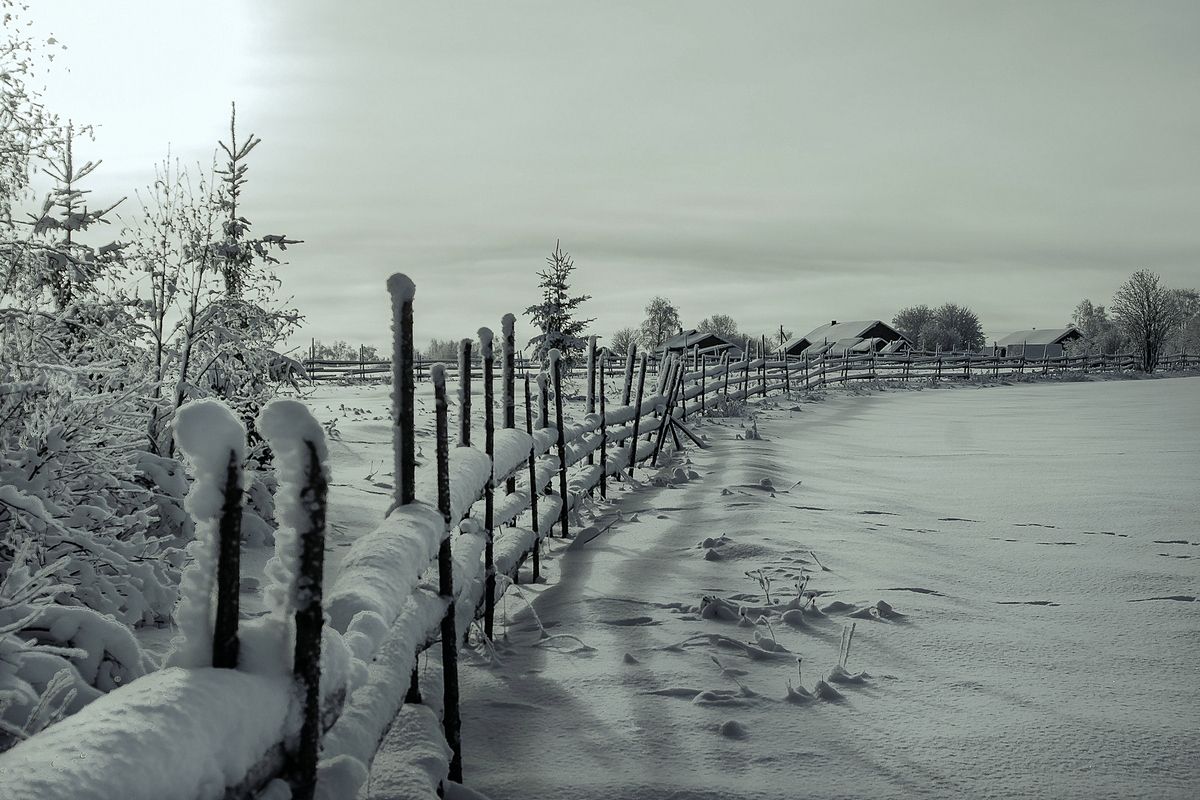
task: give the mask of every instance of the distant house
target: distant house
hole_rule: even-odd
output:
[[[720,354],[727,351],[741,352],[742,347],[720,335],[690,329],[668,339],[664,342],[662,350],[664,354],[691,354],[694,348],[698,348],[701,354]]]
[[[840,323],[835,320],[830,323],[819,327],[803,336],[793,338],[776,348],[775,353],[793,356],[807,355],[813,357],[823,354],[834,356],[848,353],[899,352],[913,345],[905,336],[890,325],[880,320],[853,321]]]
[[[1002,357],[1016,357],[1023,356],[1027,359],[1040,359],[1044,357],[1057,357],[1063,355],[1065,343],[1082,338],[1082,333],[1072,325],[1064,328],[1030,329],[1015,332],[995,342],[993,346],[994,353]]]

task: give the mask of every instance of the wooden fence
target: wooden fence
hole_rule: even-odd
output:
[[[405,776],[407,793],[435,797],[443,780],[463,781],[457,656],[469,627],[478,620],[485,636],[492,635],[497,600],[527,561],[535,581],[540,573],[540,542],[546,537],[570,535],[572,511],[587,494],[607,495],[610,478],[628,476],[644,462],[655,463],[669,437],[679,449],[687,438],[704,447],[688,426],[688,418],[773,392],[794,392],[858,380],[949,380],[978,376],[1132,370],[1133,355],[1068,356],[1033,360],[969,354],[868,354],[814,359],[757,355],[703,355],[697,352],[657,360],[634,351],[615,357],[591,344],[586,361],[584,414],[568,420],[563,407],[563,361],[553,353],[546,371],[535,373],[515,355],[512,314],[504,317],[497,360],[491,330],[480,329],[477,370],[469,342],[456,365],[419,363],[413,351],[414,285],[399,273],[387,281],[392,302],[394,351],[392,361],[357,365],[355,377],[387,373],[393,388],[393,504],[382,523],[356,537],[332,583],[323,581],[325,497],[324,444],[319,426],[303,413],[300,442],[285,442],[264,425],[292,497],[277,542],[277,559],[295,566],[277,596],[294,598],[281,618],[295,649],[288,681],[298,690],[279,694],[302,725],[288,729],[223,775],[226,797],[270,797],[286,783],[292,797],[357,796],[379,747],[390,736],[445,745],[439,760],[423,749],[404,765],[405,753],[388,752],[389,774]],[[240,465],[235,453],[219,454],[228,466],[212,550],[213,669],[163,669],[120,688],[24,743],[23,769],[32,777],[9,796],[74,797],[35,780],[39,769],[62,771],[64,762],[81,764],[73,787],[103,785],[110,796],[199,797],[205,789],[176,780],[145,794],[121,752],[98,752],[83,762],[70,750],[74,737],[55,730],[120,732],[130,718],[169,728],[182,689],[219,674],[248,677],[256,667],[239,658],[238,638],[259,632],[239,629],[236,513],[241,501]],[[417,469],[415,384],[423,373],[431,381],[435,398],[436,458]],[[221,756],[199,751],[195,740],[183,735],[137,740],[139,761],[163,764]],[[416,665],[420,653],[440,644],[441,717],[421,700]],[[214,696],[207,708],[232,735],[264,715],[263,703],[238,702]],[[483,380],[484,429],[472,431],[471,382]],[[458,373],[458,417],[452,442],[447,372]],[[1198,358],[1182,354],[1163,360],[1165,370],[1200,367]],[[366,669],[326,669],[340,648]],[[173,680],[158,709],[144,691]],[[370,795],[392,791],[383,777],[371,783]],[[495,384],[499,359],[499,404]]]

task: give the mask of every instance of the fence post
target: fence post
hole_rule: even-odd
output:
[[[782,353],[784,376],[784,386],[785,392],[789,397],[791,396],[790,375],[790,367],[788,355],[786,351]]]
[[[644,352],[641,357],[637,386],[635,415],[633,421],[633,427],[631,439],[629,465],[629,472],[631,477],[637,462],[637,453],[639,438],[639,430],[642,413],[642,406],[646,372],[647,368],[647,357]]]
[[[436,413],[438,506],[444,521],[443,537],[439,548],[438,561],[439,593],[448,605],[440,625],[443,674],[443,726],[447,742],[452,752],[448,776],[451,781],[462,783],[461,724],[459,714],[459,687],[457,657],[458,640],[453,580],[453,563],[450,525],[451,521],[451,509],[449,477],[448,408],[446,393],[444,367],[439,364],[431,367],[431,378],[434,382]]]
[[[751,341],[748,337],[745,341],[745,363],[743,368],[742,397],[743,401],[749,401],[749,379],[751,355]]]
[[[728,399],[729,380],[732,364],[729,351],[727,350],[723,355],[723,365],[724,369],[723,374],[723,394],[726,400]]]
[[[563,411],[560,352],[554,348],[550,353],[551,376],[554,388],[557,431],[557,450],[559,461],[559,483],[561,504],[559,518],[560,536],[565,537],[569,536],[567,478],[567,468]]]
[[[327,481],[317,443],[305,440],[306,462],[304,469],[305,478],[299,501],[307,514],[310,525],[307,530],[297,532],[300,539],[299,567],[296,586],[298,600],[295,615],[295,645],[293,663],[293,675],[304,699],[303,718],[297,750],[292,759],[292,797],[296,800],[311,800],[315,791],[321,732],[320,705],[320,662],[323,622],[323,565],[326,517]]]
[[[218,559],[216,586],[217,593],[212,646],[212,667],[234,669],[238,666],[239,646],[238,632],[240,579],[240,538],[243,494],[242,479],[242,466],[236,452],[230,451],[219,526]]]
[[[504,416],[504,428],[513,430],[516,426],[515,407],[515,350],[514,331],[515,317],[510,313],[502,317],[503,356],[502,369],[502,381]],[[513,494],[516,490],[516,480],[515,475],[508,478],[506,482],[506,494]]]
[[[532,529],[535,539],[533,552],[532,579],[536,583],[540,576],[540,539],[538,509],[538,497],[539,489],[536,478],[536,457],[531,443],[528,461],[530,499],[532,522]],[[524,377],[526,429],[532,440],[533,432],[532,403],[530,393],[530,381],[527,372]]]
[[[632,384],[634,371],[635,356],[637,348],[635,344],[631,342],[628,346],[627,350],[622,399],[622,406],[628,406],[631,399]]]
[[[608,352],[606,347],[602,352],[602,356],[599,366],[599,406],[601,439],[600,446],[600,464],[601,468],[600,495],[603,500],[607,497],[607,429],[606,408],[605,369]]]
[[[392,305],[393,356],[391,362],[392,373],[393,427],[393,505],[400,506],[411,504],[415,498],[415,434],[413,308],[415,286],[407,276],[397,273],[391,276],[387,283]],[[405,702],[420,703],[421,699],[417,668],[415,660]]]
[[[700,386],[701,390],[700,397],[700,416],[702,417],[706,414],[707,401],[706,403],[707,363],[708,356],[706,355],[701,358],[700,371]]]
[[[485,580],[485,600],[484,633],[489,640],[493,637],[495,602],[494,538],[494,493],[495,489],[494,432],[494,361],[493,332],[484,326],[478,330],[481,348],[481,361],[484,390],[485,432],[485,448],[490,467],[490,475],[485,487],[484,527],[486,535],[484,560]]]
[[[458,446],[468,448],[471,444],[471,413],[472,409],[471,386],[471,354],[472,344],[470,339],[463,338],[460,342],[458,372],[458,390],[460,410]]]
[[[759,355],[762,361],[760,368],[760,374],[762,394],[764,398],[767,396],[767,366],[766,343],[765,334],[761,334],[761,338]]]

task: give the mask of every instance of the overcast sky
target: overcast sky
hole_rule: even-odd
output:
[[[558,238],[577,261],[576,288],[594,297],[584,308],[600,335],[639,322],[648,298],[662,294],[676,303],[687,326],[712,313],[729,313],[749,332],[777,330],[781,323],[800,334],[830,319],[891,318],[901,305],[955,301],[978,311],[990,340],[1020,328],[1062,325],[1083,296],[1105,304],[1130,271],[1148,266],[1174,286],[1200,285],[1200,46],[1200,2],[1001,2],[474,2],[436,3],[198,0],[53,0],[30,11],[40,30],[66,43],[49,84],[49,102],[58,113],[99,126],[88,156],[106,159],[93,185],[99,199],[145,187],[166,151],[207,163],[236,99],[243,128],[265,140],[252,158],[246,210],[257,231],[304,238],[280,272],[285,291],[308,318],[303,336],[382,344],[389,340],[385,277],[402,270],[418,283],[417,339],[464,337],[537,300],[536,273]]]

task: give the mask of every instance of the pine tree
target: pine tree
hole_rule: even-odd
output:
[[[551,349],[558,349],[568,370],[580,359],[587,346],[585,332],[594,319],[580,319],[576,317],[578,307],[591,297],[587,295],[570,296],[569,279],[575,268],[573,260],[556,241],[556,247],[547,259],[548,267],[539,273],[539,287],[542,291],[542,302],[527,308],[523,314],[531,317],[534,325],[541,332],[530,339],[529,345],[533,346],[535,357],[544,363]]]

